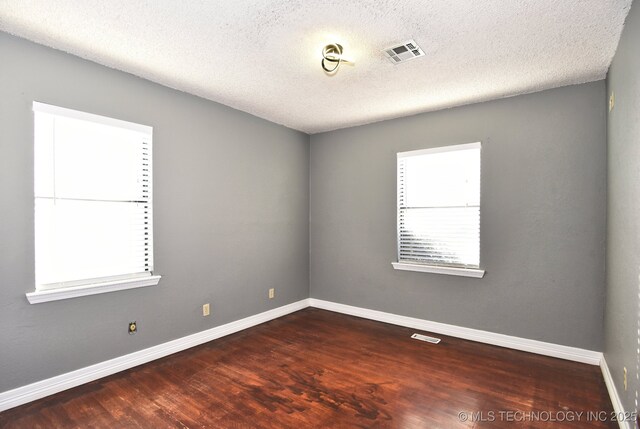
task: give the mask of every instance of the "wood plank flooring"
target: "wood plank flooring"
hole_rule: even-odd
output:
[[[444,428],[617,428],[617,423],[611,420],[612,409],[599,367],[570,362],[437,335],[443,341],[437,345],[410,339],[415,330],[310,308],[270,322],[85,385],[0,413],[0,428]]]

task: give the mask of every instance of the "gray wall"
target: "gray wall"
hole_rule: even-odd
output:
[[[603,335],[606,156],[606,118],[604,81],[569,87],[311,136],[311,153],[308,136],[235,110],[0,33],[0,358],[0,392],[141,349],[311,296],[368,308],[528,338],[601,351]],[[34,305],[28,304],[24,294],[34,288],[33,245],[33,165],[31,101],[35,100],[154,126],[155,267],[163,277],[159,286]],[[483,141],[482,178],[482,265],[487,271],[484,280],[393,270],[390,263],[396,259],[396,199],[395,152],[477,141]],[[630,292],[637,294],[636,241],[634,251],[621,260],[620,282],[626,289],[611,285],[606,357],[616,364],[631,352],[618,328],[629,324],[626,319],[616,320],[618,309],[626,306],[637,313],[638,300],[629,303],[626,271],[632,270]],[[629,138],[616,138],[616,128],[610,129],[611,149],[638,136],[637,122],[630,121],[618,131]],[[618,160],[628,166],[619,181],[630,184],[631,160],[638,159],[627,143]],[[619,225],[621,242],[632,236],[620,225],[631,221],[635,206],[627,206]],[[137,320],[141,331],[133,337],[125,332],[128,320]],[[615,196],[630,192],[623,183],[612,191],[611,209],[616,207]],[[213,316],[201,317],[201,304],[211,302]],[[618,67],[625,73],[618,55],[610,76],[613,85]],[[621,114],[627,95],[620,91],[616,113]],[[269,287],[277,288],[276,300],[266,299]],[[638,118],[638,111],[628,110],[626,118]]]
[[[308,297],[308,136],[209,101],[181,93],[117,71],[0,33],[0,392],[190,334]],[[155,266],[163,278],[158,286],[34,305],[28,303],[24,293],[34,290],[33,206],[33,139],[31,105],[34,100],[154,126]],[[133,337],[126,334],[129,320],[139,321],[139,333]],[[212,306],[212,316],[203,318],[200,307],[208,301]],[[276,299],[267,300],[267,289],[276,287]]]
[[[608,74],[608,90],[615,92],[615,106],[608,118],[608,161],[607,300],[605,323],[605,344],[604,353],[618,392],[627,412],[638,410],[634,400],[640,387],[637,377],[639,369],[639,356],[637,350],[640,345],[640,338],[638,332],[640,320],[640,121],[640,14],[640,4],[634,2],[629,13],[616,54]],[[623,390],[623,366],[628,368],[628,391]]]
[[[477,329],[595,350],[602,350],[605,267],[606,157],[605,81],[591,83],[388,121],[311,136],[310,191],[311,297]],[[482,279],[393,270],[391,262],[396,260],[396,152],[476,141],[482,141],[481,264],[487,275]]]

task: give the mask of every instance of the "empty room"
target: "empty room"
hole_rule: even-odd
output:
[[[631,0],[240,0],[232,1],[53,0],[0,0],[0,428],[638,428],[640,403],[640,4]]]

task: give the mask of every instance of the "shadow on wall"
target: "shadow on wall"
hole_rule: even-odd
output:
[[[640,273],[638,276],[638,290],[637,303],[638,307],[637,316],[637,329],[636,333],[637,337],[636,362],[636,378],[635,383],[636,387],[635,392],[635,408],[636,412],[640,410],[639,405],[639,391],[638,387],[640,384]],[[640,426],[640,416],[637,416],[638,425]],[[640,266],[639,269],[640,272]]]

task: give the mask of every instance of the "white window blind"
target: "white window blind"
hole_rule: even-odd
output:
[[[153,270],[152,185],[152,128],[132,123],[34,102],[34,154],[35,236],[36,290],[43,290],[89,284],[120,279],[150,276]]]
[[[404,262],[440,266],[471,268],[478,268],[480,258],[480,143],[474,143],[415,151],[398,153],[397,158],[398,190],[398,262]]]

